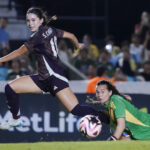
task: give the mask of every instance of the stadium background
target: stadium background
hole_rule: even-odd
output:
[[[125,39],[129,39],[130,37],[129,33],[133,32],[134,25],[139,21],[141,12],[145,10],[149,11],[150,7],[150,1],[146,0],[142,1],[134,1],[104,0],[67,0],[59,1],[61,0],[50,1],[46,0],[38,1],[39,0],[21,1],[13,0],[9,3],[16,2],[15,8],[17,9],[17,16],[10,16],[10,22],[12,26],[10,26],[9,31],[12,32],[12,38],[11,43],[13,48],[17,48],[29,35],[21,19],[25,19],[25,13],[27,9],[31,6],[41,6],[49,12],[49,16],[56,14],[59,20],[53,23],[55,26],[74,33],[81,40],[82,36],[88,31],[95,43],[99,43],[103,39],[106,34],[111,33],[115,35],[119,42]],[[54,98],[49,95],[21,95],[21,105],[22,112],[25,117],[27,125],[26,131],[19,131],[15,129],[14,131],[1,131],[0,138],[0,142],[24,142],[47,141],[55,141],[78,140],[87,140],[82,137],[78,132],[76,128],[76,124],[75,123],[69,131],[68,126],[66,119],[69,115],[65,108]],[[128,82],[126,86],[135,100],[133,101],[136,106],[150,112],[150,107],[149,94],[150,88],[146,88],[147,92],[144,93],[145,89],[143,88],[149,86],[146,84],[141,86],[141,89],[138,91],[131,92],[132,88],[137,86],[128,86]],[[0,95],[0,119],[2,120],[5,116],[9,117],[5,103],[5,97],[3,93],[3,86],[1,86],[2,89]],[[107,126],[104,126],[104,129],[101,135],[95,140],[105,140],[110,134]],[[79,89],[80,94],[75,91],[81,103],[84,103],[87,94]],[[19,22],[21,24],[20,29],[24,28],[23,30],[19,30],[20,34],[15,34],[19,31],[12,31]],[[48,123],[44,123],[44,115],[52,120]],[[59,121],[65,122],[65,127],[59,127]],[[129,92],[122,88],[122,92],[128,93]],[[31,107],[28,106],[28,103],[32,103]],[[4,4],[5,3],[1,5],[1,10]],[[10,8],[15,6],[11,5],[10,4]],[[33,130],[36,129],[36,132]],[[65,117],[65,121],[63,120]]]
[[[53,1],[45,0],[21,0],[23,1],[16,0],[7,0],[4,2],[4,0],[0,0],[3,1],[1,6],[0,4],[1,11],[5,7],[9,7],[9,9],[16,9],[16,13],[18,13],[14,15],[7,12],[1,13],[0,17],[1,16],[8,16],[10,19],[10,24],[17,24],[15,21],[11,22],[11,19],[17,19],[19,25],[19,21],[25,19],[26,10],[32,6],[39,6],[43,8],[43,9],[47,11],[49,16],[57,15],[59,19],[51,24],[57,27],[72,32],[81,40],[84,34],[87,33],[91,35],[92,39],[96,44],[100,44],[100,43],[104,38],[107,34],[111,34],[115,36],[117,40],[117,44],[124,40],[130,40],[130,33],[132,33],[134,29],[134,25],[140,21],[140,16],[143,11],[150,11],[150,0],[139,1],[133,0],[132,1],[128,0],[124,1],[116,0],[62,0],[64,1],[58,0]],[[30,35],[27,35],[26,30],[22,29],[26,32],[20,31],[20,34],[16,31],[18,35],[23,35],[20,38],[15,35],[14,34],[14,38],[12,34],[12,45],[14,48],[19,45],[22,39],[24,40]],[[14,45],[14,40],[18,38],[18,45],[17,42]],[[7,1],[9,1],[9,6],[6,6]],[[9,31],[13,33],[13,31]]]
[[[150,1],[148,0],[139,1],[133,0],[132,1],[128,0],[124,1],[116,0],[62,0],[64,1],[58,0],[53,1],[45,0],[23,0],[21,1],[17,0],[13,0],[17,2],[18,6],[18,13],[20,18],[24,17],[27,9],[31,6],[40,6],[47,10],[50,16],[54,15],[55,14],[59,16],[60,16],[60,20],[57,21],[56,26],[63,28],[67,30],[71,31],[81,38],[84,34],[88,32],[92,35],[92,39],[103,39],[106,33],[111,33],[115,35],[117,39],[121,40],[128,39],[129,37],[129,33],[133,32],[134,25],[139,22],[142,11],[149,11],[150,9]],[[91,21],[90,18],[86,20],[86,17],[91,17]],[[77,18],[76,16],[80,17],[84,17],[81,19],[82,18]],[[97,19],[92,19],[92,17],[95,18],[97,17]]]

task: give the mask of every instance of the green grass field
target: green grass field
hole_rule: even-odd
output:
[[[116,142],[110,141],[112,142],[102,141],[96,141],[92,142],[47,142],[31,143],[27,143],[9,144],[0,144],[0,150],[150,150],[150,141],[120,141]]]

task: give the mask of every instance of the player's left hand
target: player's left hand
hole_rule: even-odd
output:
[[[79,43],[79,49],[83,49],[85,47],[84,43]]]
[[[79,43],[79,45],[78,49],[74,49],[74,53],[79,54],[80,50],[81,50],[86,46],[82,43]]]

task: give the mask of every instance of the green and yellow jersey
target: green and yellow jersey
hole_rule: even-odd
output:
[[[108,110],[108,111],[110,118],[110,125],[115,126],[116,128],[117,122],[117,118],[125,118],[126,129],[124,130],[129,131],[129,132],[134,139],[142,140],[146,140],[150,139],[150,114],[148,114],[139,110],[128,101],[126,100],[122,97],[118,95],[112,95],[109,100],[105,106]]]

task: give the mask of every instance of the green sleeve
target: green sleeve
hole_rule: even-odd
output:
[[[125,105],[124,104],[119,97],[115,96],[116,97],[112,97],[112,101],[114,105],[114,112],[115,118],[125,118]]]

